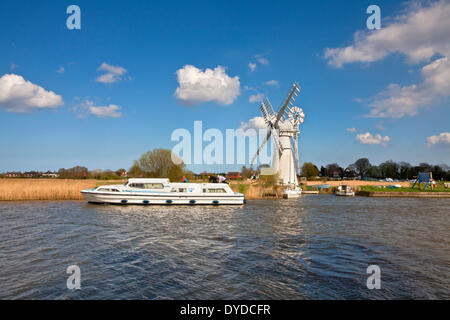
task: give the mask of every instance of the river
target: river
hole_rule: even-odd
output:
[[[293,200],[255,200],[244,206],[128,206],[94,205],[76,201],[0,202],[0,299],[394,299],[450,299],[450,199],[432,199],[341,197],[330,195],[305,195],[301,198]],[[81,290],[68,290],[66,267],[77,264],[81,271]],[[380,268],[381,289],[368,290],[366,283],[369,276],[366,272],[368,265],[376,265]]]

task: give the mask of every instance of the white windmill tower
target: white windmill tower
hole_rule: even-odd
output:
[[[271,136],[273,137],[274,151],[272,163],[272,168],[274,173],[278,173],[280,184],[295,188],[298,186],[297,171],[299,168],[298,145],[299,126],[304,120],[305,116],[302,109],[294,105],[295,99],[300,91],[300,86],[295,82],[283,102],[276,115],[267,97],[261,104],[260,109],[267,125],[269,130],[267,135],[253,158],[251,162],[252,165]]]

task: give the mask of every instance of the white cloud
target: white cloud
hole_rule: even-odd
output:
[[[243,130],[245,135],[247,136],[254,135],[258,134],[261,129],[267,130],[267,126],[263,117],[255,117],[246,122],[241,122],[240,125],[239,129]]]
[[[421,107],[428,106],[437,101],[442,97],[450,96],[450,63],[446,57],[435,60],[421,69],[421,73],[424,80],[422,83],[407,86],[403,86],[396,84],[390,84],[386,90],[377,95],[369,105],[371,106],[369,117],[384,118],[382,117],[400,118],[406,115],[416,115]]]
[[[5,108],[8,112],[29,113],[47,108],[55,108],[64,104],[62,97],[56,94],[52,91],[48,91],[41,87],[25,80],[22,76],[14,74],[5,74],[0,79],[0,108]]]
[[[276,86],[280,83],[276,80],[270,80],[264,83],[267,85],[272,86]]]
[[[417,114],[419,109],[436,102],[441,98],[450,96],[450,63],[448,59],[450,55],[450,1],[437,1],[426,7],[419,6],[414,1],[405,13],[393,18],[393,22],[379,30],[355,33],[353,44],[349,46],[325,50],[325,57],[330,65],[340,68],[345,64],[357,62],[368,63],[380,60],[392,53],[398,52],[406,56],[409,63],[416,64],[423,62],[429,63],[420,70],[424,82],[404,86],[397,84],[390,84],[386,90],[374,97],[369,105],[372,108],[368,117],[386,117],[399,118],[404,116]],[[434,57],[435,61],[430,62]]]
[[[255,71],[257,66],[255,63],[249,63],[248,66],[251,72]]]
[[[341,67],[344,63],[361,62],[373,62],[381,59],[393,52],[399,52],[405,54],[411,62],[416,62],[425,61],[431,58],[437,53],[448,52],[449,48],[450,12],[450,3],[447,1],[438,1],[427,7],[422,7],[415,5],[410,7],[407,12],[394,18],[392,23],[382,29],[375,31],[357,32],[354,36],[354,43],[348,47],[330,49],[328,47],[325,52],[325,57],[330,65],[337,67]]]
[[[88,100],[87,100],[84,105],[87,109],[89,113],[96,116],[100,118],[118,118],[122,116],[122,113],[118,111],[120,108],[119,106],[111,104],[107,106],[95,106],[93,102]]]
[[[357,131],[356,128],[347,128],[346,131],[348,132],[352,132],[353,133]]]
[[[175,95],[179,102],[186,105],[192,105],[212,101],[219,105],[229,105],[235,101],[240,94],[240,82],[238,76],[232,77],[228,76],[225,72],[226,68],[219,66],[213,69],[208,68],[203,71],[191,65],[186,65],[176,72],[179,85],[175,92]]]
[[[100,71],[104,71],[106,72],[102,75],[96,78],[97,83],[98,82],[105,83],[113,83],[122,80],[122,76],[128,71],[124,68],[119,66],[115,66],[107,64],[108,63],[103,62],[97,70]]]
[[[427,140],[427,146],[430,147],[430,146],[439,144],[446,145],[450,145],[450,132],[443,132],[439,134],[441,135],[436,135],[428,137]]]
[[[266,58],[262,57],[258,57],[257,60],[259,63],[266,66],[269,65],[269,60]]]
[[[265,56],[266,56],[271,52],[265,52],[267,53],[259,54],[254,55],[254,57],[257,61],[259,63],[265,66],[268,66],[270,62],[269,61]]]
[[[19,68],[19,65],[15,64],[16,63],[11,63],[10,68],[11,70],[15,70],[15,69]]]
[[[60,66],[56,71],[56,72],[62,74],[60,73],[64,73],[65,70],[63,66]]]
[[[250,103],[254,103],[262,101],[264,97],[264,94],[260,93],[256,93],[258,94],[250,95],[249,100]]]
[[[371,133],[367,132],[366,133],[358,134],[356,137],[356,141],[360,142],[362,144],[368,144],[386,146],[390,139],[388,136],[383,137],[379,134],[373,135]]]

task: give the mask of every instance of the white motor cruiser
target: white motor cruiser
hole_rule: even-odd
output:
[[[347,185],[339,185],[335,193],[338,196],[355,196],[355,193],[351,187]]]
[[[86,200],[91,203],[130,204],[141,204],[146,205],[157,204],[174,205],[178,204],[187,205],[203,204],[216,205],[227,205],[236,204],[240,205],[246,203],[246,201],[243,194],[234,192],[227,183],[170,183],[169,179],[141,178],[134,178],[129,180],[123,185],[106,185],[91,189],[82,190],[81,193]]]

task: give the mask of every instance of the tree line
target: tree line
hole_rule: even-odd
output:
[[[90,171],[85,167],[78,166],[68,169],[60,169],[58,172],[59,178],[82,179],[112,180],[126,178],[134,178],[138,177],[143,178],[159,178],[161,177],[168,178],[173,181],[181,180],[183,176],[190,178],[192,178],[194,174],[190,171],[185,169],[185,165],[181,159],[176,159],[176,165],[172,160],[175,155],[172,155],[171,151],[166,149],[155,149],[145,153],[139,159],[135,160],[128,172],[124,169],[120,169],[115,171],[109,170],[99,170],[99,169]]]
[[[450,180],[450,168],[447,164],[435,165],[425,163],[421,163],[415,166],[403,161],[397,162],[390,160],[384,162],[378,165],[374,165],[366,158],[360,158],[352,164],[345,168],[345,169],[336,163],[329,164],[325,166],[321,166],[320,169],[311,162],[304,163],[301,170],[301,176],[308,178],[320,177],[335,178],[354,178],[359,177],[362,179],[382,179],[389,178],[403,180],[408,180],[416,178],[419,172],[432,172],[433,178],[436,180]]]
[[[432,172],[434,180],[445,180],[450,181],[450,168],[447,164],[435,165],[423,163],[414,166],[407,162],[396,162],[391,160],[383,162],[379,165],[374,165],[366,158],[361,158],[344,168],[335,162],[319,168],[311,162],[305,162],[301,169],[301,176],[306,177],[308,179],[319,177],[324,178],[340,178],[383,179],[388,178],[404,180],[414,179],[421,172]],[[65,179],[84,179],[113,180],[122,179],[126,177],[146,177],[151,178],[166,177],[173,181],[177,181],[181,180],[183,176],[191,180],[194,178],[194,173],[186,168],[184,162],[167,149],[154,149],[143,154],[139,159],[135,160],[128,172],[124,169],[113,170],[102,170],[98,169],[89,171],[87,167],[77,166],[67,169],[63,168],[58,170],[57,174],[58,178]],[[268,165],[261,165],[256,170],[252,168],[242,167],[241,173],[242,179],[253,178],[258,176],[262,167],[268,167]]]

